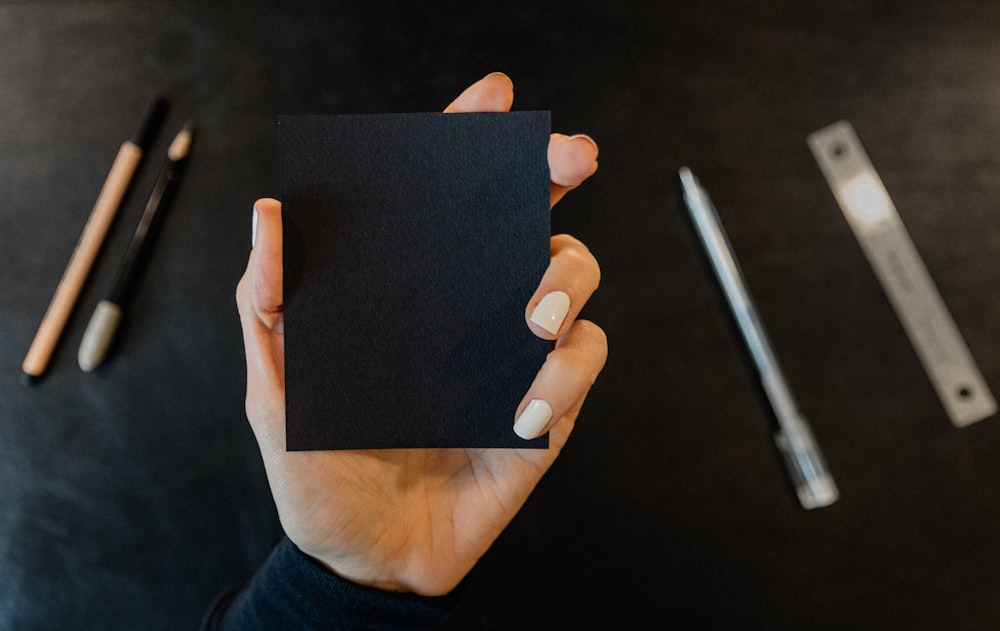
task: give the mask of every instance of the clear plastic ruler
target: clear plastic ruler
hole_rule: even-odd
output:
[[[997,411],[997,405],[954,321],[934,284],[881,180],[870,161],[850,123],[842,121],[811,134],[808,143],[839,205],[898,316],[953,424],[962,428],[992,415]]]

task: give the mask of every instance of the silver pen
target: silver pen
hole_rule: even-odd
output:
[[[719,281],[758,371],[765,392],[778,422],[778,431],[773,438],[784,459],[801,505],[806,509],[828,506],[838,499],[839,493],[806,420],[799,412],[791,392],[779,366],[742,275],[738,263],[715,208],[706,192],[688,167],[681,167],[679,174],[685,203],[697,232]]]

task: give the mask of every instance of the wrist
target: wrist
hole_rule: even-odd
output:
[[[365,587],[393,593],[411,593],[415,591],[400,581],[385,577],[380,577],[374,572],[367,572],[359,570],[352,570],[338,566],[319,555],[314,554],[300,548],[300,551],[336,577],[356,584]]]
[[[442,597],[452,592],[461,582],[467,572],[450,571],[447,563],[415,572],[405,573],[386,567],[379,568],[369,565],[358,567],[353,567],[339,559],[331,560],[299,548],[300,552],[310,558],[319,566],[338,578],[355,584],[362,587],[395,594],[407,594],[423,597]]]

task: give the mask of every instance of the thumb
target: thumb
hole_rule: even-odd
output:
[[[247,393],[246,406],[248,418],[263,451],[276,448],[284,449],[284,365],[281,203],[273,199],[260,199],[254,205],[253,244],[246,270],[237,287],[237,303],[243,330],[247,367]]]

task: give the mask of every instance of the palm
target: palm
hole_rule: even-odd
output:
[[[552,433],[549,450],[421,449],[338,452],[274,452],[267,468],[278,505],[287,534],[307,553],[322,560],[346,576],[384,576],[384,581],[368,578],[370,584],[386,583],[427,594],[446,593],[463,577],[511,519],[550,464],[555,460],[572,427],[568,422]]]

